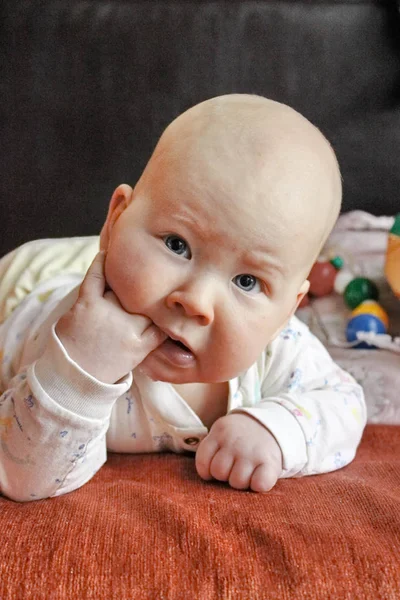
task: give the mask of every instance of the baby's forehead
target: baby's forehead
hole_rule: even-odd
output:
[[[335,204],[340,205],[340,176],[334,154],[329,144],[320,131],[300,114],[286,106],[263,98],[240,96],[213,99],[194,107],[176,119],[164,132],[148,166],[152,181],[163,187],[185,192],[192,190],[200,202],[206,201],[214,217],[221,207],[225,215],[235,212],[256,215],[258,229],[275,223],[282,235],[297,235],[314,222],[314,229],[325,228],[325,215]]]
[[[252,98],[236,102],[227,97],[225,101],[200,104],[177,118],[165,131],[154,155],[165,154],[176,157],[180,160],[194,165],[199,169],[204,169],[217,164],[222,176],[225,171],[242,176],[244,170],[247,178],[261,177],[264,171],[272,170],[290,168],[291,173],[313,167],[314,171],[323,170],[332,160],[332,152],[327,141],[318,129],[297,112],[284,105],[264,99]]]
[[[151,209],[151,220],[158,216],[174,220],[190,227],[199,229],[203,233],[203,237],[209,245],[214,241],[221,246],[221,240],[230,241],[232,247],[245,247],[257,252],[279,248],[284,244],[291,243],[305,226],[301,222],[306,214],[303,209],[299,216],[294,209],[299,203],[293,198],[294,192],[289,190],[289,184],[274,173],[274,181],[265,181],[256,175],[256,170],[234,168],[233,170],[221,168],[221,164],[212,161],[200,167],[199,160],[194,160],[192,165],[187,162],[179,161],[178,169],[169,165],[157,172],[157,176],[151,179],[144,193]],[[299,185],[295,191],[299,198],[301,194]]]
[[[188,193],[197,199],[198,204],[205,203],[215,216],[222,204],[224,213],[257,213],[258,223],[267,223],[275,220],[277,214],[282,224],[290,221],[292,215],[298,214],[296,219],[301,221],[308,205],[312,204],[323,185],[327,185],[326,174],[320,163],[320,154],[310,147],[306,139],[293,146],[287,138],[276,136],[233,136],[222,127],[219,135],[204,135],[195,136],[190,139],[186,136],[170,146],[156,156],[151,169],[150,185],[160,187],[159,192],[166,200],[169,193],[178,203],[184,201]]]

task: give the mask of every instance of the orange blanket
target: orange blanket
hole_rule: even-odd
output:
[[[23,504],[0,498],[0,600],[44,599],[143,600],[229,599],[246,600],[272,599],[293,600],[400,600],[400,426],[369,425],[355,461],[345,469],[326,475],[281,481],[266,495],[235,491],[222,484],[203,482],[196,476],[193,457],[173,455],[110,455],[108,462],[92,481],[78,491],[59,498]]]

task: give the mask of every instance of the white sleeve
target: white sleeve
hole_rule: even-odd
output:
[[[80,487],[92,477],[106,460],[106,446],[105,437],[112,408],[119,396],[130,388],[132,375],[127,376],[121,383],[113,385],[104,384],[83,371],[67,354],[55,333],[54,324],[58,319],[72,304],[76,295],[77,277],[65,276],[46,281],[29,294],[0,326],[1,372],[0,423],[0,492],[16,501],[27,501],[59,495]]]
[[[346,465],[353,460],[365,426],[367,417],[363,391],[360,385],[347,373],[335,364],[322,344],[297,318],[293,318],[289,325],[271,345],[267,354],[265,369],[261,384],[261,400],[253,406],[237,408],[234,412],[246,412],[261,422],[274,436],[280,445],[283,456],[283,470],[282,477],[309,475],[333,471]]]

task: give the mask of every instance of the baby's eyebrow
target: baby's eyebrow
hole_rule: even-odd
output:
[[[204,227],[201,223],[201,219],[197,219],[189,213],[180,211],[176,213],[171,213],[170,218],[175,220],[181,223],[196,233],[197,236],[205,240],[209,237],[209,233],[208,224]]]
[[[244,257],[244,262],[251,267],[255,268],[260,269],[269,273],[274,276],[285,277],[286,273],[285,266],[275,260],[271,257],[267,257],[268,252],[263,252],[255,254],[254,252],[249,252]]]

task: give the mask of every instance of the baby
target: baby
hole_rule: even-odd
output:
[[[201,479],[228,482],[233,488],[267,492],[280,478],[328,472],[348,464],[354,457],[367,419],[362,391],[358,384],[332,361],[323,347],[293,314],[309,288],[308,274],[338,216],[341,202],[341,177],[333,150],[320,131],[292,108],[263,98],[249,95],[228,95],[207,100],[182,114],[166,129],[135,188],[122,184],[114,192],[100,237],[100,248],[85,276],[61,270],[43,278],[4,318],[0,333],[2,355],[0,414],[0,491],[9,498],[22,501],[55,496],[71,491],[91,479],[106,460],[106,450],[119,452],[196,451],[195,467]],[[4,301],[4,286],[27,253],[39,262],[31,243],[3,258],[0,264]],[[41,240],[40,251],[56,256],[58,242],[67,250],[83,240]]]

